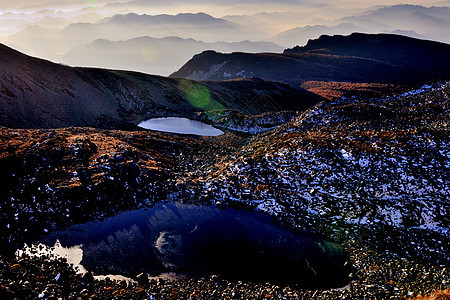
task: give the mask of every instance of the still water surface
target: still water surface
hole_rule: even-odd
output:
[[[223,134],[223,131],[217,129],[212,126],[198,121],[182,118],[171,117],[169,118],[153,118],[142,122],[137,125],[140,127],[146,129],[165,132],[184,134],[190,134],[202,136],[218,136]]]
[[[213,206],[198,206],[171,202],[145,209],[124,213],[100,222],[94,222],[73,226],[68,230],[51,233],[42,241],[51,247],[58,240],[63,247],[78,246],[82,251],[81,265],[97,274],[117,274],[131,276],[144,272],[154,275],[170,272],[189,275],[218,274],[234,279],[295,281],[306,287],[332,288],[346,286],[349,272],[344,266],[348,258],[342,246],[309,233],[296,231],[273,223],[273,218],[260,212],[227,208],[223,209]]]

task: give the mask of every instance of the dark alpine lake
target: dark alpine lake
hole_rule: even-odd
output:
[[[273,218],[260,212],[227,208],[223,209],[213,206],[200,206],[176,203],[159,204],[152,208],[123,213],[100,222],[93,222],[74,226],[67,230],[55,232],[47,236],[43,242],[53,246],[58,239],[63,247],[80,245],[83,252],[81,265],[96,274],[118,274],[132,276],[142,272],[156,275],[166,272],[174,272],[187,275],[220,274],[231,279],[244,280],[268,280],[296,282],[306,287],[332,288],[345,286],[348,282],[348,270],[345,266],[348,258],[342,246],[305,232],[296,231],[273,223]]]

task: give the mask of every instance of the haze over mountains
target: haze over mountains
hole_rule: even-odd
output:
[[[195,11],[197,6],[191,4],[189,12],[174,12],[168,8],[176,2],[148,4],[144,1],[100,5],[95,1],[87,1],[86,6],[68,9],[57,5],[39,9],[35,7],[0,11],[0,41],[27,54],[71,65],[136,70],[151,74],[167,75],[175,71],[195,54],[205,50],[213,50],[221,52],[270,52],[281,53],[282,49],[306,44],[308,40],[317,38],[323,34],[349,34],[354,32],[375,33],[392,33],[449,43],[450,9],[446,2],[434,3],[441,6],[405,5],[376,6],[346,7],[338,3],[331,5],[314,5],[308,2],[296,3],[288,1],[278,3],[278,12],[270,3],[263,1],[253,1],[241,6],[231,8],[231,4],[205,5],[201,0],[196,4],[204,9]],[[109,51],[104,51],[106,43]],[[129,64],[125,62],[133,57]]]
[[[74,46],[87,44],[97,39],[124,40],[145,36],[150,36],[154,38],[162,38],[170,36],[177,36],[183,38],[191,38],[208,41],[217,41],[219,33],[221,39],[229,41],[239,41],[244,39],[249,36],[245,31],[236,24],[202,13],[193,14],[161,15],[152,16],[143,14],[141,15],[131,13],[123,15],[116,15],[110,18],[107,18],[95,23],[73,23],[61,30],[55,29],[44,28],[37,26],[28,27],[8,38],[11,44],[18,45],[23,48],[31,49],[39,55],[46,53],[50,53],[56,58],[58,53],[65,53]]]
[[[318,24],[314,26],[309,26],[297,27],[278,34],[271,40],[283,46],[292,47],[296,45],[305,45],[308,39],[316,38],[323,34],[349,34],[353,32],[376,33],[396,33],[414,37],[450,43],[450,37],[447,30],[450,26],[450,7],[427,7],[411,5],[397,5],[367,11],[365,13],[329,21],[323,20],[322,24]]]
[[[249,41],[235,42],[222,42],[206,43],[198,40],[190,39],[184,39],[177,37],[153,38],[146,36],[123,41],[113,41],[102,39],[96,40],[89,44],[73,48],[62,57],[65,63],[71,65],[78,65],[126,70],[130,70],[163,75],[169,75],[174,70],[176,70],[195,55],[206,50],[212,50],[220,52],[229,53],[237,51],[241,52],[256,53],[263,51],[270,52],[281,52],[285,49],[271,42],[253,42]]]

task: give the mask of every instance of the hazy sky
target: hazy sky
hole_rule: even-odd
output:
[[[237,6],[269,5],[274,7],[278,6],[282,9],[293,5],[312,4],[325,4],[350,7],[352,6],[361,7],[366,7],[374,5],[392,5],[401,3],[427,5],[435,4],[439,2],[435,0],[427,0],[391,1],[392,0],[378,1],[361,1],[343,0],[333,1],[327,0],[319,2],[312,0],[279,0],[275,1],[271,0],[249,0],[245,1],[237,0],[153,0],[135,0],[133,1],[127,0],[45,0],[1,0],[0,9],[4,10],[26,8],[34,8],[38,9],[47,8],[82,7],[88,5],[103,6],[107,4],[120,3],[126,3],[130,6],[136,5],[163,6],[178,6],[187,7],[191,5],[195,7],[198,5],[204,5],[205,8],[217,6]]]

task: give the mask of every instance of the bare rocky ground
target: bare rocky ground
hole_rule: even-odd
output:
[[[0,298],[6,299],[304,299],[405,299],[428,295],[436,299],[449,299],[449,187],[450,177],[449,126],[449,83],[444,83],[399,96],[376,99],[341,98],[332,102],[319,104],[287,124],[262,134],[228,133],[221,137],[201,138],[145,131],[133,132],[79,128],[70,128],[46,130],[0,129],[1,217]],[[166,199],[170,194],[186,201],[255,208],[276,216],[284,224],[312,231],[343,244],[350,255],[354,269],[349,286],[341,290],[305,290],[293,283],[234,281],[213,275],[176,281],[158,280],[147,282],[137,275],[132,283],[94,280],[90,273],[78,274],[61,259],[14,257],[14,249],[51,231],[75,224],[112,216],[120,212],[145,207]]]

